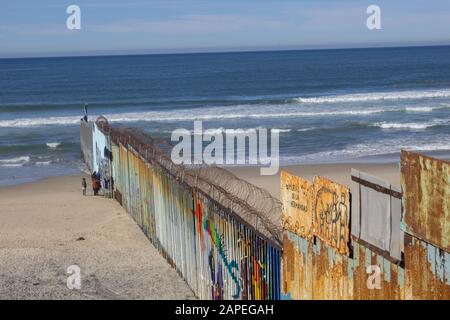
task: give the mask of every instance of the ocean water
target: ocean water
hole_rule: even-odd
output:
[[[280,128],[280,159],[283,164],[365,161],[398,161],[398,152],[402,148],[421,151],[441,157],[450,157],[450,47],[401,48],[328,50],[128,56],[22,59],[0,59],[0,185],[21,183],[46,176],[75,173],[80,170],[79,129],[78,125],[84,102],[89,103],[89,116],[104,115],[112,122],[118,125],[139,127],[160,138],[169,138],[172,131],[177,128],[193,129],[193,120],[203,120],[203,127],[221,130],[229,128]]]

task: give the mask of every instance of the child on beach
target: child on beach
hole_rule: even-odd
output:
[[[87,184],[85,178],[82,178],[82,190],[83,196],[87,196],[86,195]]]

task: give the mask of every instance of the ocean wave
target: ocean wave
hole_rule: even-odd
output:
[[[425,140],[418,141],[412,137],[407,138],[402,138],[376,141],[374,142],[357,144],[349,146],[343,149],[323,151],[296,156],[284,156],[279,160],[283,165],[288,164],[312,163],[323,162],[346,161],[353,161],[359,158],[392,154],[404,150],[420,152],[441,151],[450,151],[450,142],[445,143]]]
[[[406,106],[405,111],[410,112],[431,112],[436,108],[430,107],[407,107]]]
[[[301,117],[326,117],[344,115],[353,116],[368,115],[385,112],[385,109],[353,110],[332,111],[290,112],[268,113],[267,112],[251,113],[244,110],[236,113],[226,113],[226,109],[218,113],[219,110],[205,114],[204,112],[193,115],[192,111],[179,112],[175,113],[171,112],[151,112],[131,113],[115,114],[105,115],[109,122],[164,122],[171,121],[175,122],[201,120],[223,120],[247,118],[260,119],[280,118]],[[0,120],[0,127],[7,128],[17,128],[56,125],[79,125],[80,117],[51,117],[49,118],[25,118],[10,120]],[[90,117],[95,119],[95,116]]]
[[[256,133],[261,129],[266,129],[262,127],[252,128],[245,128],[230,129],[232,128],[227,129],[222,127],[220,128],[213,128],[205,129],[204,128],[202,132],[200,132],[193,130],[188,130],[188,132],[192,135],[196,135],[207,134],[211,135],[220,134],[246,134],[254,132]],[[271,128],[267,128],[268,132],[287,133],[292,131],[292,129],[284,128],[285,129]],[[169,133],[173,131],[168,131]]]
[[[24,165],[21,163],[8,163],[4,164],[0,164],[0,167],[10,168],[15,167],[21,167]]]
[[[450,89],[445,89],[443,90],[415,91],[384,92],[359,93],[353,94],[347,94],[330,96],[308,97],[300,97],[293,100],[302,103],[316,104],[331,103],[361,102],[388,100],[422,99],[437,98],[450,98]]]
[[[375,108],[357,109],[356,107],[339,109],[340,108],[330,108],[304,107],[292,103],[280,104],[240,104],[229,106],[221,106],[163,111],[159,110],[117,113],[104,114],[110,122],[176,122],[200,120],[208,121],[241,119],[245,118],[256,119],[303,117],[362,116],[369,116],[377,114],[392,112],[432,112],[438,109],[449,108],[450,104],[442,104],[435,106],[388,106]],[[63,116],[57,117],[53,116],[45,118],[44,117],[34,118],[19,118],[7,120],[0,120],[0,128],[5,128],[9,127],[13,128],[47,126],[52,125],[77,125],[80,120],[80,116]],[[349,96],[353,99],[359,99],[358,96],[363,94],[357,94],[323,98],[326,99],[335,99],[330,101],[336,101],[340,100],[345,101]],[[373,99],[382,97],[392,99],[401,95],[374,94],[368,94],[369,99]],[[95,119],[98,115],[91,115],[90,118]],[[423,96],[432,96],[431,92],[427,95],[420,95]],[[448,92],[450,98],[450,89]]]
[[[384,129],[407,129],[422,130],[433,127],[438,126],[444,125],[450,121],[448,120],[437,119],[427,122],[420,123],[416,122],[408,123],[386,122],[381,122],[375,123],[371,126],[375,126]]]
[[[417,107],[406,107],[404,110],[407,112],[422,112],[427,113],[432,112],[437,110],[441,110],[450,108],[450,104],[447,104],[443,103],[437,106]]]
[[[19,157],[6,159],[0,159],[0,164],[23,164],[28,162],[32,159],[28,156],[23,156]]]
[[[19,128],[34,127],[38,126],[57,125],[74,125],[79,124],[80,117],[51,117],[47,118],[22,118],[10,120],[0,120],[0,127],[9,128],[7,127],[15,128],[13,127]]]
[[[307,128],[304,128],[295,130],[298,132],[303,132],[310,131],[318,129],[317,127],[311,127]]]
[[[52,142],[50,143],[46,143],[46,145],[48,148],[52,148],[53,149],[58,148],[61,144],[61,142]]]
[[[292,131],[292,129],[278,129],[274,128],[276,129],[271,129],[272,132],[283,133],[287,133]]]
[[[51,163],[51,161],[40,161],[42,162],[37,162],[35,163],[37,167],[38,166],[43,166],[50,165]]]

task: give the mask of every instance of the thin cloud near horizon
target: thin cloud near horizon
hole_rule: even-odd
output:
[[[349,1],[344,4],[337,4],[331,0],[295,2],[289,1],[277,5],[271,0],[257,2],[248,0],[245,4],[230,0],[228,6],[222,1],[207,2],[198,0],[185,2],[156,0],[150,3],[134,2],[127,6],[122,2],[112,0],[108,3],[88,3],[83,0],[78,1],[82,11],[82,30],[68,31],[64,23],[68,16],[65,12],[65,4],[56,5],[43,0],[43,7],[37,7],[33,16],[0,13],[0,40],[9,45],[0,47],[0,57],[29,56],[47,54],[66,54],[81,52],[150,51],[166,50],[189,51],[193,48],[250,48],[254,47],[273,48],[296,47],[300,48],[331,47],[367,47],[387,45],[450,44],[450,9],[450,5],[440,0],[422,10],[417,4],[426,2],[417,0],[404,1],[405,5],[393,4],[386,0],[377,1],[382,8],[382,30],[370,31],[365,27],[367,16],[365,11],[370,1]],[[22,7],[26,1],[18,1],[17,7],[9,3],[10,9]]]

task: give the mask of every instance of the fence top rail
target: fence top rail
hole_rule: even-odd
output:
[[[204,164],[191,166],[178,165],[172,162],[170,155],[172,147],[167,141],[154,139],[149,135],[138,129],[120,128],[115,128],[109,125],[106,118],[102,117],[95,123],[103,132],[109,134],[112,142],[126,146],[131,146],[140,156],[151,164],[158,166],[190,188],[198,190],[216,203],[222,208],[229,212],[257,232],[261,234],[263,238],[273,243],[277,248],[281,248],[282,238],[281,213],[281,202],[264,189],[255,186],[244,180],[240,179],[227,170],[213,166],[208,166]]]
[[[381,193],[383,193],[394,197],[400,199],[402,199],[402,193],[385,187],[371,182],[358,177],[352,175],[351,177],[352,181],[354,181],[362,185],[372,189]]]

